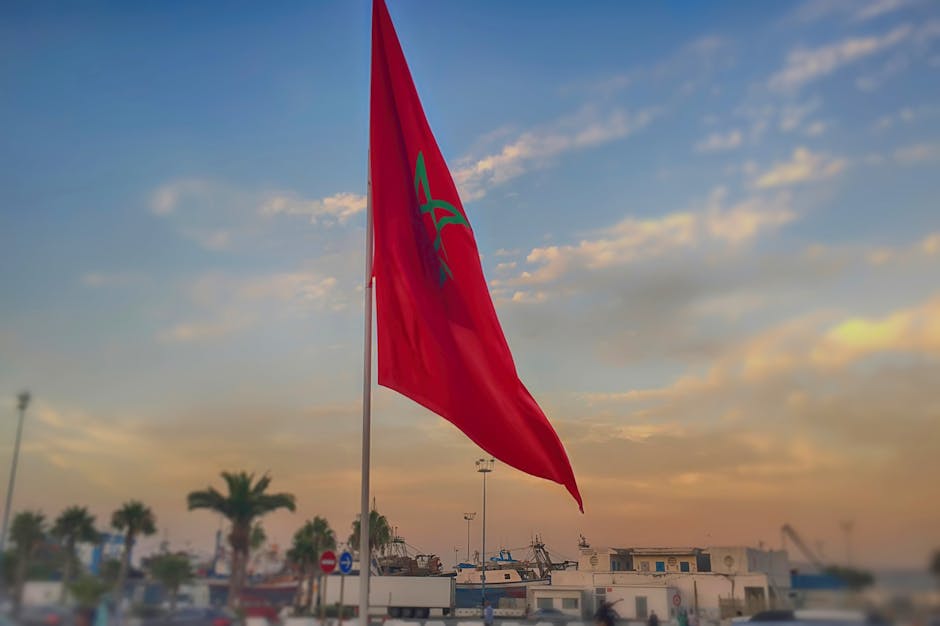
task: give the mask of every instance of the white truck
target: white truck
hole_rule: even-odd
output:
[[[455,585],[453,577],[424,576],[370,576],[369,611],[371,615],[387,615],[393,618],[422,618],[446,616],[453,614],[455,598]],[[324,578],[324,592],[327,606],[342,604],[347,607],[358,607],[359,591],[359,575],[351,575],[343,576],[334,574]]]

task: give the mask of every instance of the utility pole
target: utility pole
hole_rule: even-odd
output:
[[[495,461],[493,458],[487,459],[481,458],[476,461],[476,470],[483,475],[483,504],[482,527],[482,554],[481,563],[482,567],[481,586],[481,611],[485,609],[486,599],[486,562],[485,549],[486,527],[486,480],[487,474],[493,471]]]
[[[852,556],[851,535],[854,528],[854,520],[845,520],[840,523],[840,526],[844,534],[846,559],[847,566],[852,567]]]
[[[22,391],[18,396],[18,407],[19,415],[13,454],[12,463],[4,510],[2,525],[2,529],[0,529],[0,562],[1,564],[5,549],[9,518],[14,490],[20,445],[25,414],[31,399],[29,391]]]
[[[470,561],[470,524],[475,518],[476,512],[468,512],[463,514],[463,519],[467,521],[467,536],[466,557],[468,564]]]

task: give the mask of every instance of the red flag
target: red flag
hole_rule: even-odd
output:
[[[379,384],[403,394],[451,422],[488,453],[519,470],[563,484],[584,510],[573,472],[558,436],[519,378],[487,288],[475,240],[450,173],[427,122],[384,0],[374,0],[370,132],[370,170],[373,213]]]

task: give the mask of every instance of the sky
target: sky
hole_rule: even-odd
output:
[[[940,5],[924,0],[819,0],[801,3],[594,3],[389,0],[389,8],[430,123],[456,180],[481,252],[485,274],[522,379],[546,412],[567,448],[586,505],[583,516],[563,488],[497,464],[487,483],[487,549],[524,547],[538,533],[555,555],[575,558],[579,533],[596,546],[781,545],[780,527],[790,522],[828,562],[921,569],[940,540],[940,207]],[[40,509],[51,517],[70,504],[88,505],[103,527],[120,503],[137,497],[155,509],[160,533],[142,544],[208,550],[219,520],[210,513],[186,511],[186,493],[220,483],[221,470],[271,472],[273,490],[295,493],[299,509],[265,518],[269,536],[283,547],[305,518],[324,515],[344,540],[358,509],[370,4],[356,2],[4,4],[0,12],[0,389],[0,468],[8,469],[16,423],[16,392],[31,389],[13,509]],[[449,423],[386,389],[374,391],[372,488],[376,503],[409,544],[451,562],[467,550],[465,512],[476,512],[470,550],[480,550],[481,481],[473,466],[481,452]],[[852,520],[851,555],[839,524]]]

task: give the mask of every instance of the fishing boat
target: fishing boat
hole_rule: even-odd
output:
[[[501,549],[487,561],[485,569],[485,599],[497,608],[518,609],[524,610],[526,606],[527,589],[532,586],[550,584],[551,572],[570,568],[577,565],[572,561],[554,562],[538,536],[530,544],[531,557],[524,560],[516,560],[509,549]],[[457,565],[455,577],[455,604],[457,608],[478,608],[483,601],[484,569],[481,564],[461,563]]]

